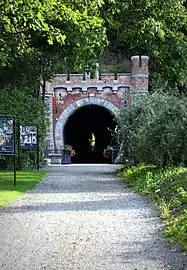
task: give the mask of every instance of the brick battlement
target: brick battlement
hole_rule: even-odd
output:
[[[69,74],[69,76],[66,74],[57,74],[52,82],[48,82],[46,88],[47,92],[51,92],[56,89],[57,90],[61,88],[67,91],[67,92],[71,92],[78,89],[85,93],[90,88],[96,88],[98,92],[106,88],[110,88],[114,91],[118,91],[120,87],[128,87],[131,91],[136,92],[148,92],[148,75],[149,77],[148,68],[148,62],[149,58],[146,56],[134,56],[130,59],[132,60],[132,73],[120,73],[116,74],[112,73],[103,73],[99,75],[97,71],[95,78],[91,79],[88,75],[80,74]]]
[[[117,74],[117,76],[114,75],[116,74],[101,74],[100,79],[96,78],[92,78],[94,79],[88,77],[83,80],[83,74],[70,74],[69,76],[69,80],[67,80],[67,74],[57,74],[52,83],[52,85],[53,89],[64,88],[66,88],[68,92],[70,92],[74,89],[77,88],[81,88],[83,92],[87,91],[87,88],[91,88],[90,87],[99,89],[97,90],[101,92],[103,87],[114,87],[114,90],[117,90],[117,87],[121,87],[119,86],[124,84],[128,87],[130,87],[131,83],[131,73],[126,73],[128,74]],[[48,93],[51,89],[51,84],[48,90],[47,88]]]

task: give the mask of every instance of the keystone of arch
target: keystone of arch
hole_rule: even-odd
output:
[[[116,117],[119,111],[119,109],[117,106],[110,102],[104,99],[100,98],[92,97],[88,97],[90,98],[86,98],[80,99],[74,102],[67,107],[61,114],[57,122],[55,130],[55,138],[56,146],[58,149],[62,149],[64,146],[64,128],[66,123],[71,115],[76,112],[77,109],[84,106],[89,105],[97,105],[105,108],[115,117]]]

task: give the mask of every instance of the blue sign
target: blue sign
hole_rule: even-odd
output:
[[[15,119],[4,116],[0,116],[0,153],[7,154],[13,154],[14,152],[14,120]]]
[[[20,148],[25,149],[36,149],[37,147],[37,126],[31,125],[20,125]]]

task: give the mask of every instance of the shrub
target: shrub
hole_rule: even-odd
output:
[[[149,164],[161,165],[165,166],[169,164],[179,164],[186,159],[187,153],[187,98],[166,93],[159,91],[147,96],[146,98],[134,100],[134,103],[130,106],[121,111],[118,117],[118,127],[117,134],[118,142],[121,146],[124,156],[131,158],[135,158],[142,162]]]

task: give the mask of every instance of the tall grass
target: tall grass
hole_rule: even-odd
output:
[[[179,243],[184,250],[187,250],[187,169],[182,167],[175,167],[173,166],[165,168],[159,168],[155,166],[138,165],[140,166],[128,167],[123,167],[119,172],[119,174],[125,182],[129,183],[133,188],[142,194],[154,201],[161,213],[163,219],[166,226],[165,234],[169,237],[170,241],[174,242]]]

